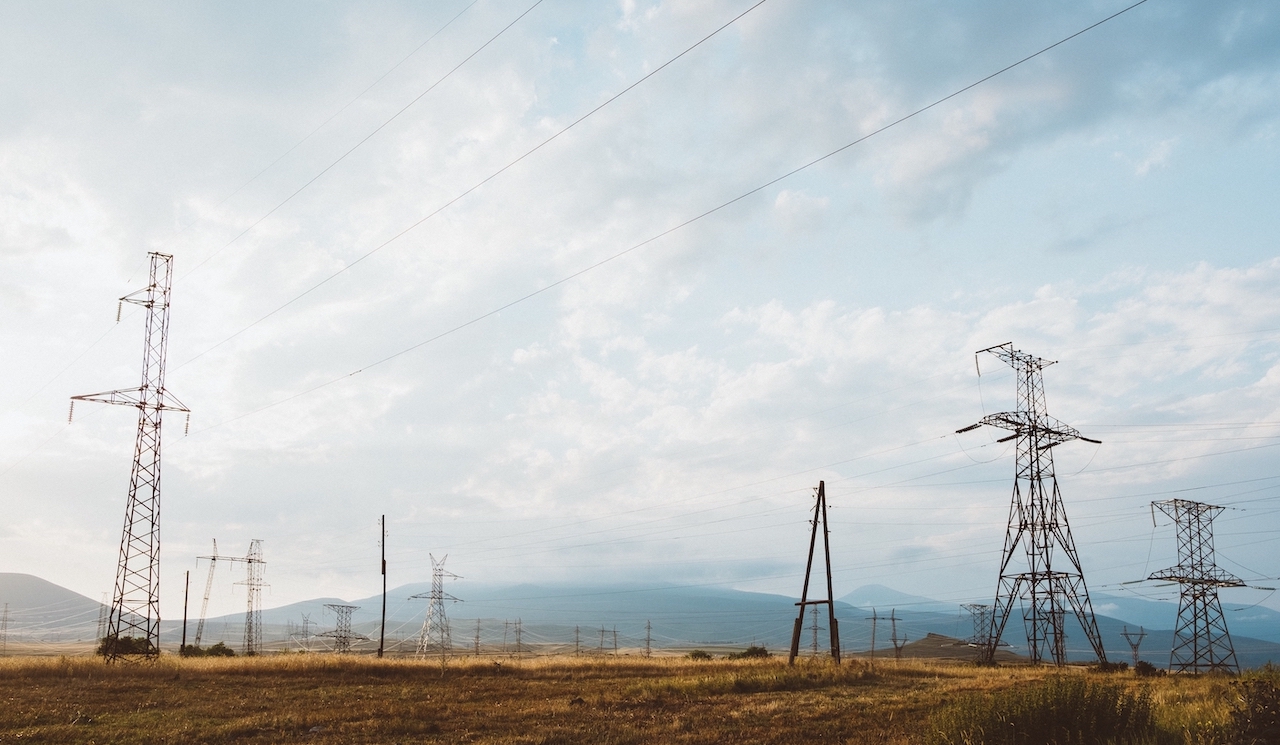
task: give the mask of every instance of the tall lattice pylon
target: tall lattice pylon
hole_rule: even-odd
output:
[[[794,623],[789,655],[788,664],[793,664],[799,653],[799,647],[806,609],[810,606],[826,605],[828,610],[828,623],[830,643],[830,654],[837,665],[841,662],[838,624],[834,611],[834,602],[829,541],[829,524],[827,518],[827,506],[824,481],[820,481],[815,490],[815,501],[810,544],[801,598],[796,604],[799,608],[797,617]],[[825,562],[827,599],[823,600],[810,600],[808,596],[819,525],[821,525]]]
[[[430,654],[438,654],[444,657],[449,655],[452,650],[451,634],[445,607],[445,602],[460,602],[458,598],[443,592],[444,578],[459,578],[459,576],[446,571],[444,567],[447,555],[438,561],[429,554],[432,566],[432,580],[430,592],[412,595],[411,599],[429,599],[428,610],[419,636],[416,654],[421,657]]]
[[[160,540],[159,529],[161,482],[161,428],[163,411],[190,411],[165,388],[165,371],[173,265],[171,255],[152,252],[150,256],[150,281],[147,287],[120,299],[121,307],[126,303],[142,306],[146,313],[141,386],[72,397],[70,421],[76,401],[88,401],[135,407],[140,412],[115,584],[107,631],[101,649],[108,661],[127,659],[155,659],[159,654],[159,560]]]
[[[1215,566],[1212,530],[1212,519],[1225,508],[1188,500],[1174,499],[1151,503],[1174,520],[1176,525],[1179,561],[1176,566],[1153,573],[1147,579],[1172,581],[1180,584],[1180,600],[1170,661],[1171,671],[1197,673],[1219,671],[1238,672],[1237,660],[1218,596],[1218,587],[1245,587],[1244,581]]]
[[[246,586],[248,597],[242,651],[247,656],[257,655],[261,653],[262,633],[262,604],[261,597],[265,566],[261,539],[252,539],[247,555],[242,560],[237,558],[232,560],[245,562],[246,568],[246,579],[238,583]]]
[[[1042,369],[1055,363],[1020,351],[1008,343],[979,351],[992,354],[1016,370],[1019,407],[1016,411],[988,415],[977,423],[956,432],[963,433],[987,424],[1013,432],[997,442],[1016,440],[1016,472],[996,596],[992,610],[991,629],[979,659],[990,664],[1015,604],[1020,602],[1027,638],[1028,655],[1033,662],[1041,662],[1048,653],[1058,666],[1066,663],[1063,618],[1068,606],[1078,619],[1099,661],[1107,660],[1055,475],[1052,447],[1077,439],[1100,444],[1046,413]],[[1055,551],[1065,556],[1066,571],[1054,570]],[[1026,564],[1017,561],[1020,553]]]

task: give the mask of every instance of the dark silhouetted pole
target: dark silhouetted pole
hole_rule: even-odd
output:
[[[385,635],[386,602],[387,594],[387,566],[385,556],[386,530],[385,525],[385,514],[380,517],[381,541],[380,540],[381,549],[381,569],[383,590],[382,597],[382,602],[379,646],[377,655],[380,659],[384,655]]]

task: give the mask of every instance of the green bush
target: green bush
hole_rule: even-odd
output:
[[[1059,676],[1034,684],[986,695],[971,696],[944,709],[933,717],[927,742],[936,745],[1077,745],[1088,743],[1139,744],[1166,742],[1170,740],[1155,724],[1151,702],[1145,694],[1129,692],[1117,685],[1078,677]]]
[[[1166,671],[1156,667],[1147,661],[1139,660],[1134,667],[1135,675],[1139,677],[1157,677],[1165,675]]]
[[[688,659],[692,660],[703,661],[712,659],[712,654],[700,649],[696,649],[691,651],[686,655]]]
[[[145,637],[124,636],[122,637],[102,637],[95,653],[102,656],[115,655],[139,655],[156,654],[156,650]]]
[[[180,655],[184,657],[235,657],[235,652],[221,641],[207,648],[203,648],[196,646],[185,646],[180,649]]]
[[[772,655],[765,647],[761,646],[751,645],[745,651],[738,653],[732,653],[726,656],[730,659],[761,659],[768,658]]]

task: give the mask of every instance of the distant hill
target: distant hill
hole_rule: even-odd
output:
[[[24,651],[39,648],[43,645],[78,641],[92,644],[97,635],[98,622],[102,604],[65,588],[32,575],[17,573],[0,573],[0,604],[8,604],[9,621],[7,630],[9,643]]]
[[[613,651],[615,628],[619,651],[643,648],[649,622],[653,647],[660,649],[733,649],[756,643],[779,653],[788,648],[797,610],[793,597],[720,588],[657,584],[577,585],[487,584],[459,581],[445,587],[463,600],[447,606],[455,647],[473,646],[478,627],[482,647],[489,652],[514,651],[517,620],[523,649],[543,651]],[[834,603],[845,655],[870,654],[872,642],[871,608],[876,608],[875,655],[891,654],[894,629],[914,655],[963,657],[971,648],[951,640],[966,640],[973,632],[971,618],[957,606],[871,584],[854,591]],[[101,604],[30,574],[0,574],[0,603],[8,603],[10,651],[58,654],[86,652],[94,646]],[[1144,626],[1148,634],[1141,647],[1141,658],[1164,668],[1168,663],[1175,604],[1095,593],[1092,600],[1109,658],[1129,661],[1131,652],[1120,631]],[[301,647],[304,615],[311,635],[333,630],[335,619],[326,602],[360,606],[353,616],[353,630],[377,639],[380,595],[347,602],[336,598],[319,598],[262,611],[267,650]],[[1280,658],[1280,612],[1223,602],[1241,666],[1252,667]],[[412,651],[427,609],[427,600],[411,598],[430,591],[429,582],[397,586],[388,593],[387,644],[391,650]],[[243,613],[207,619],[203,645],[223,641],[238,650],[243,634]],[[1069,616],[1066,625],[1068,659],[1078,661],[1092,660],[1093,654],[1079,625]],[[1025,632],[1019,617],[1011,620],[1004,636],[1008,654],[1025,654]],[[160,637],[164,648],[176,648],[182,633],[180,619],[165,619]],[[819,612],[820,644],[826,651],[826,609]],[[813,637],[807,615],[800,649],[807,651]],[[187,641],[193,641],[197,618],[190,618]],[[323,649],[326,639],[312,638],[312,648]],[[892,610],[897,623],[884,617]],[[357,648],[370,649],[374,641]]]

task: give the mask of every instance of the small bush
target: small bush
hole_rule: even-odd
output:
[[[1145,661],[1139,660],[1134,667],[1135,674],[1139,677],[1157,677],[1165,675],[1166,671],[1156,667],[1150,663]]]
[[[702,661],[711,660],[713,655],[701,649],[696,649],[689,652],[686,656],[690,660]]]
[[[1118,662],[1101,661],[1089,667],[1090,672],[1107,674],[1108,673],[1119,673],[1126,672],[1129,668],[1128,663],[1122,661]]]
[[[1154,743],[1169,739],[1156,727],[1151,701],[1145,694],[1128,692],[1122,686],[1075,677],[1062,676],[1049,679],[1037,684],[998,692],[993,695],[968,697],[944,709],[933,718],[928,742],[934,745],[1024,745],[1094,743]]]
[[[763,659],[771,657],[771,653],[763,646],[750,645],[745,651],[738,653],[732,653],[728,655],[728,659]]]
[[[235,652],[221,641],[207,648],[203,648],[189,645],[181,648],[180,655],[184,657],[235,657]]]
[[[116,655],[140,655],[155,654],[156,650],[147,638],[130,636],[121,637],[103,637],[94,653],[101,656]]]

